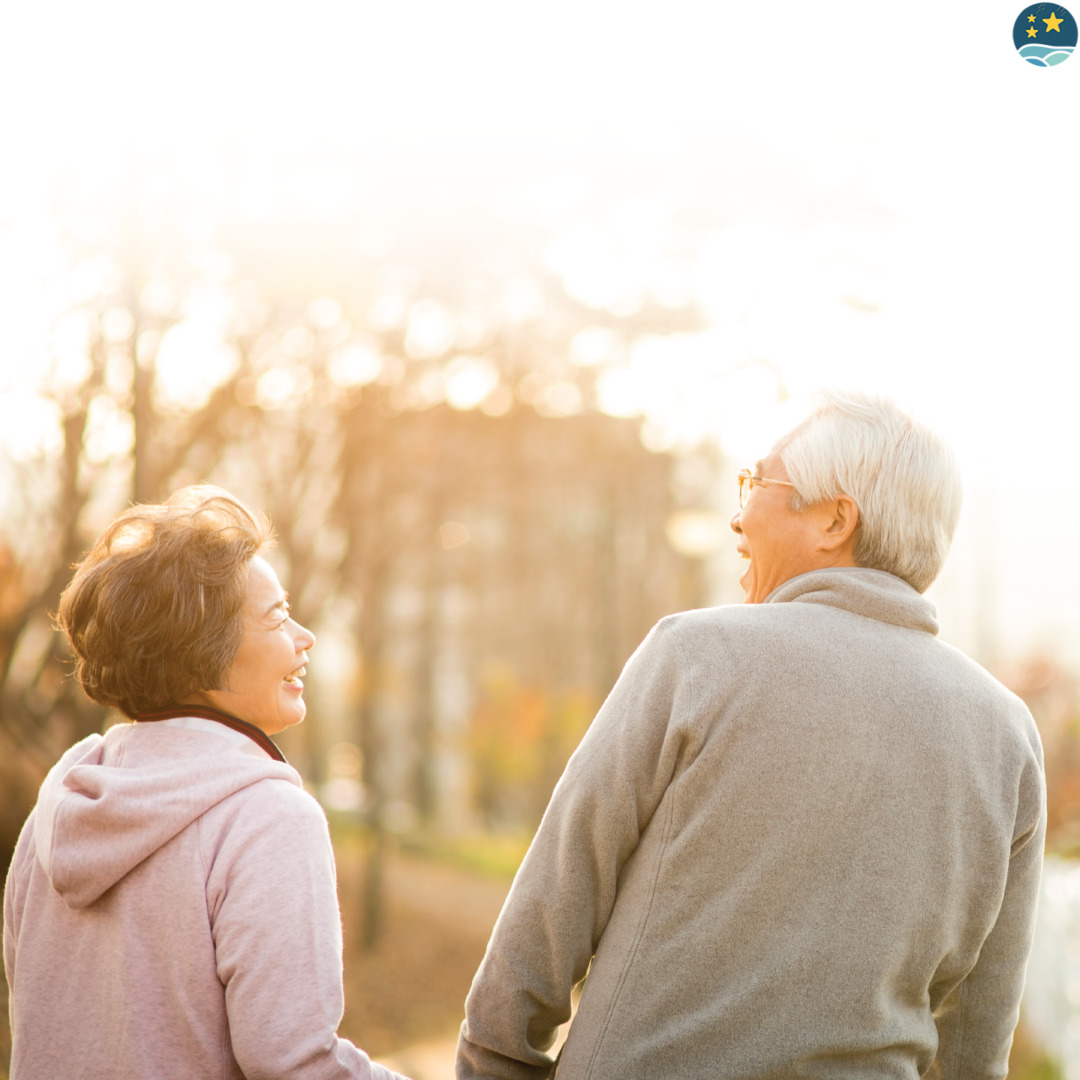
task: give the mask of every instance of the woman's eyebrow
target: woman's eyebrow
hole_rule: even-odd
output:
[[[264,612],[263,618],[267,618],[276,611],[283,608],[287,608],[289,603],[289,598],[288,593],[284,593],[281,597]]]

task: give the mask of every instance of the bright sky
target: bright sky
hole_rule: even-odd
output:
[[[59,190],[91,220],[133,158],[163,164],[196,201],[242,179],[254,204],[280,197],[281,177],[311,162],[348,159],[384,173],[404,154],[427,154],[432,172],[459,167],[469,148],[531,161],[549,151],[564,164],[610,143],[645,150],[675,174],[686,148],[713,139],[718,161],[747,139],[777,157],[794,187],[817,198],[854,191],[893,214],[892,225],[806,230],[762,210],[756,191],[698,259],[691,287],[716,324],[704,338],[644,346],[630,361],[639,385],[612,383],[611,395],[643,396],[722,429],[732,458],[751,459],[788,423],[811,387],[832,384],[886,390],[940,428],[957,448],[968,481],[968,503],[949,574],[938,592],[948,636],[966,647],[1012,651],[1047,641],[1080,660],[1080,467],[1076,447],[1080,346],[1075,321],[1080,272],[1080,157],[1074,138],[1080,107],[1080,57],[1041,71],[1016,57],[1010,31],[1022,5],[994,0],[965,10],[928,3],[824,7],[797,2],[636,5],[588,2],[308,3],[301,7],[201,0],[181,7],[134,3],[56,4],[47,1],[4,12],[0,33],[0,313],[5,375],[18,368],[62,303],[52,276],[58,243],[48,209]],[[549,256],[569,287],[602,303],[616,276],[650,264],[648,207],[631,224],[624,248],[608,250],[587,221]],[[766,350],[793,399],[784,410],[774,407],[775,379],[759,368],[737,375],[721,399],[696,392],[711,355],[747,347]],[[324,171],[308,183],[308,201],[330,215],[347,196]],[[870,319],[837,310],[834,297],[850,291],[879,308]],[[970,613],[981,605],[995,629],[978,631]]]

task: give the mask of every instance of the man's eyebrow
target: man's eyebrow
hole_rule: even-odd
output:
[[[755,461],[753,473],[755,477],[760,477],[762,472],[763,464],[762,460]]]

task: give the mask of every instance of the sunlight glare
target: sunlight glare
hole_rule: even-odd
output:
[[[0,428],[0,443],[6,455],[17,464],[29,462],[41,457],[51,460],[63,453],[64,443],[62,431],[63,413],[57,401],[26,390],[18,390],[5,395],[6,421]]]
[[[155,390],[163,405],[194,409],[202,407],[216,388],[235,374],[239,367],[240,358],[235,348],[224,342],[215,326],[208,322],[185,320],[169,328],[163,335],[157,352]]]
[[[102,314],[100,322],[102,335],[107,342],[120,343],[127,341],[134,329],[134,320],[129,310],[125,307],[117,305],[109,308]]]
[[[530,276],[518,275],[509,280],[503,289],[499,302],[498,314],[505,323],[516,326],[535,320],[544,312],[544,301],[542,292],[538,285]]]
[[[314,299],[308,304],[307,314],[310,321],[319,329],[323,331],[331,330],[343,320],[344,310],[342,303],[337,299],[323,296]]]
[[[493,364],[489,361],[468,355],[457,356],[447,367],[445,379],[445,396],[448,404],[456,410],[463,411],[476,408],[489,396],[499,383],[499,373]]]
[[[736,460],[742,461],[761,456],[790,425],[790,409],[778,409],[781,391],[777,373],[770,368],[755,363],[732,372],[724,379],[722,391],[714,397],[713,419],[714,429],[727,453]]]
[[[574,363],[580,367],[592,367],[621,358],[622,352],[621,342],[617,334],[608,328],[601,326],[589,326],[577,332],[570,341],[569,350],[570,356]]]
[[[638,375],[632,370],[626,367],[611,367],[600,371],[596,381],[596,388],[598,407],[604,414],[618,418],[629,418],[641,414],[644,396]]]
[[[539,415],[550,418],[563,418],[574,415],[580,412],[583,404],[581,391],[576,384],[566,381],[560,381],[547,386],[536,395],[533,405]]]
[[[681,554],[691,557],[703,558],[716,552],[732,539],[728,522],[723,516],[712,511],[698,510],[683,510],[670,515],[665,526],[665,535],[672,548]]]
[[[313,385],[313,377],[310,368],[303,364],[298,363],[285,366],[275,366],[264,372],[256,380],[255,404],[264,409],[296,408],[303,404],[305,396]]]
[[[305,326],[295,326],[287,331],[281,341],[281,350],[289,357],[295,360],[301,360],[310,355],[315,346],[315,338],[311,331]]]
[[[692,277],[692,288],[695,299],[713,321],[745,317],[749,306],[763,297],[775,299],[777,276],[791,274],[790,263],[796,253],[794,244],[775,225],[753,222],[744,222],[723,228],[705,239],[701,246]]]
[[[566,231],[549,246],[545,258],[546,264],[561,277],[566,292],[586,305],[598,309],[610,309],[618,304],[624,296],[627,286],[624,261],[612,236],[595,223],[579,223]]]
[[[51,382],[59,388],[76,388],[88,379],[92,371],[92,363],[89,353],[95,332],[93,315],[83,308],[76,308],[62,316],[54,325],[50,339],[53,358]]]
[[[498,417],[506,415],[514,406],[514,392],[507,386],[501,383],[487,396],[481,404],[481,411],[486,415],[492,417]]]
[[[455,322],[453,314],[443,305],[434,300],[424,299],[413,304],[409,310],[408,321],[404,344],[405,353],[410,358],[416,360],[433,359],[443,354],[453,343],[455,335]]]
[[[375,381],[383,370],[383,361],[377,350],[369,343],[362,341],[355,341],[334,351],[330,356],[328,362],[328,372],[331,380],[337,385],[343,388],[362,386]]]
[[[84,445],[87,459],[93,464],[103,464],[113,459],[130,453],[135,444],[135,432],[134,419],[129,411],[119,409],[111,395],[99,394],[91,400],[87,412],[87,422],[84,437]]]

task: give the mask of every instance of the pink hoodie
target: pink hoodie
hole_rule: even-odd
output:
[[[335,1033],[343,1011],[341,931],[333,856],[324,814],[290,766],[272,760],[253,743],[243,745],[213,732],[144,723],[118,725],[71,748],[50,772],[18,842],[4,896],[4,954],[13,1038],[10,1080],[51,1080],[75,1076],[113,1080],[233,1078],[311,1080],[401,1080]]]

